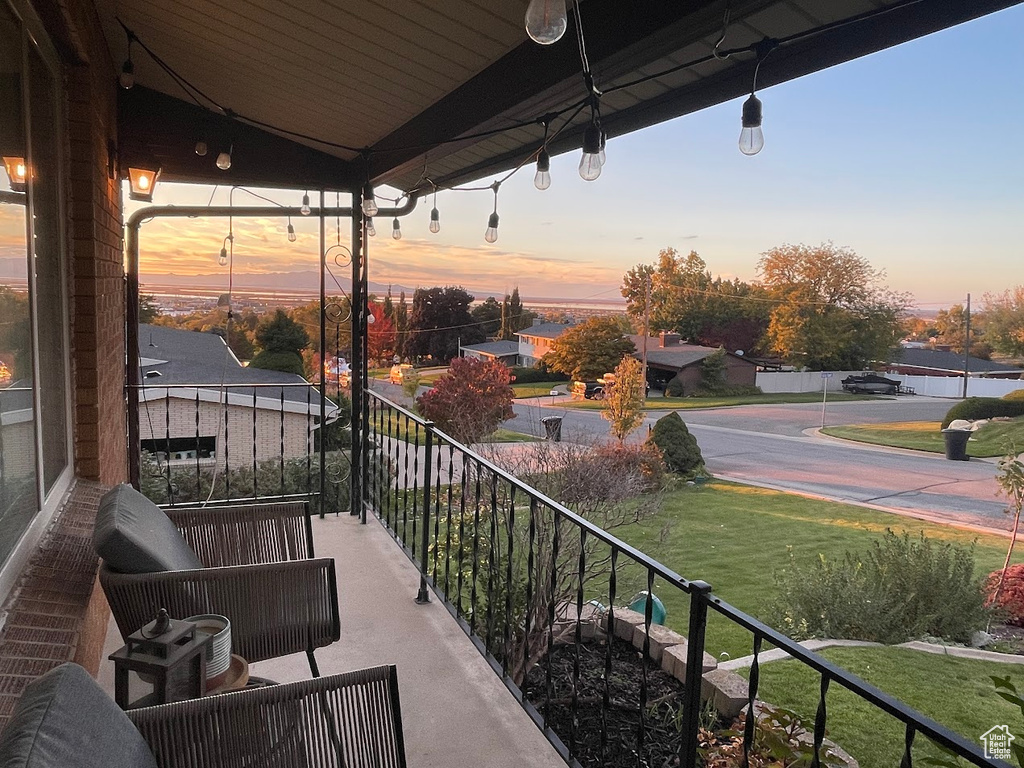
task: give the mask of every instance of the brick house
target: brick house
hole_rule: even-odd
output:
[[[663,332],[657,337],[649,337],[647,354],[648,380],[654,386],[665,387],[674,380],[682,384],[684,395],[691,395],[701,384],[701,362],[719,349],[704,346],[681,343],[679,334]],[[742,356],[727,352],[725,358],[724,372],[725,385],[730,386],[755,386],[757,364]],[[633,356],[642,360],[643,336],[630,336],[636,348]]]

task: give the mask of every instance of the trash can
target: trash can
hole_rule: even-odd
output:
[[[968,441],[972,433],[971,430],[953,429],[947,428],[942,430],[945,441],[945,455],[948,460],[963,461],[969,461],[967,450]]]
[[[547,417],[543,417],[541,421],[545,429],[547,439],[556,442],[561,442],[561,433],[562,417],[552,416]]]

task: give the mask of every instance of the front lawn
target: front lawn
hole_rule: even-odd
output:
[[[560,387],[566,387],[570,382],[562,380],[560,381],[537,382],[523,383],[512,383],[512,389],[514,390],[516,398],[522,398],[545,397],[550,395],[551,390]]]
[[[646,401],[644,409],[650,411],[697,409],[726,407],[746,405],[766,405],[812,403],[820,403],[822,399],[821,393],[780,393],[724,397],[652,397]],[[894,399],[875,395],[838,393],[828,395],[828,402],[838,402],[883,399]],[[559,404],[564,407],[588,410],[601,410],[604,406],[600,400],[582,400]]]
[[[809,563],[820,555],[840,559],[847,550],[861,553],[888,528],[913,535],[923,532],[934,539],[969,543],[976,540],[976,572],[983,575],[1001,567],[1008,542],[1004,537],[977,534],[869,509],[719,481],[700,486],[683,486],[668,495],[663,512],[652,520],[616,529],[615,534],[688,579],[703,579],[711,584],[716,595],[754,616],[764,618],[777,591],[772,574],[787,563],[790,549],[801,563]],[[708,622],[707,649],[717,657],[723,653],[733,658],[751,654],[752,637],[747,631],[712,611]],[[654,592],[667,606],[669,627],[686,634],[689,602],[687,595],[658,581]],[[645,588],[646,578],[639,568],[623,565],[619,580],[617,605],[625,601],[635,590]]]
[[[1006,724],[1018,738],[1024,737],[1024,726],[1019,709],[997,696],[990,676],[1010,676],[1019,690],[1024,689],[1024,666],[959,658],[894,647],[876,648],[837,648],[823,649],[822,656],[869,682],[973,742],[996,724]],[[904,727],[896,720],[833,682],[827,696],[827,735],[853,756],[863,768],[900,765],[904,741]],[[759,699],[796,711],[811,730],[818,704],[820,677],[808,667],[794,660],[768,662],[760,666]],[[943,756],[927,738],[919,736],[915,741],[914,763],[920,765],[923,759]]]
[[[939,453],[944,452],[944,437],[940,430],[940,422],[899,422],[887,424],[870,424],[827,427],[821,431],[827,435],[860,442]],[[968,443],[967,455],[980,458],[1001,456],[1006,453],[1008,445],[1013,444],[1024,449],[1024,417],[1005,421],[992,421],[977,430]]]

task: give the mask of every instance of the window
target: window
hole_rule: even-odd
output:
[[[0,139],[5,174],[0,176],[0,565],[6,564],[41,511],[50,507],[65,487],[70,473],[69,405],[70,401],[62,199],[62,153],[61,95],[55,56],[41,48],[43,39],[33,24],[31,36],[26,25],[25,8],[0,0]]]

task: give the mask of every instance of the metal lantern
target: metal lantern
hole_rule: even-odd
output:
[[[161,609],[156,619],[128,637],[126,645],[110,656],[115,666],[115,702],[124,709],[147,706],[197,698],[204,695],[206,688],[206,645],[212,640],[208,634],[197,633],[195,624],[169,618],[165,609]]]

